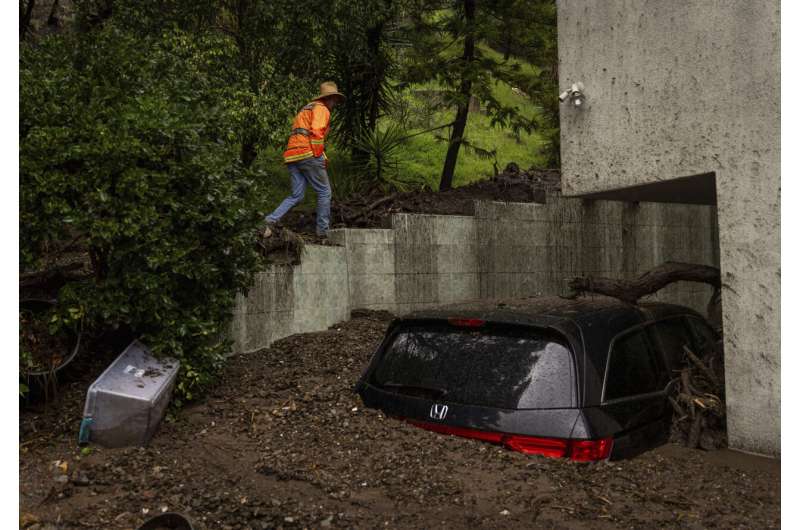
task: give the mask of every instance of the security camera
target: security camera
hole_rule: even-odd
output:
[[[572,83],[570,88],[564,91],[558,96],[561,103],[569,99],[573,106],[578,108],[584,105],[586,98],[584,91],[584,86],[582,82]]]

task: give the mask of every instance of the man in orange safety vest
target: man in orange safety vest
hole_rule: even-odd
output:
[[[306,186],[310,185],[317,195],[317,208],[316,231],[319,236],[327,237],[330,221],[330,204],[332,192],[327,171],[327,158],[324,151],[324,141],[330,127],[330,111],[346,97],[339,92],[335,83],[328,81],[320,85],[320,94],[300,110],[294,119],[286,149],[282,155],[291,179],[291,194],[270,214],[266,216],[263,237],[271,237],[273,224],[281,219],[286,213],[303,199]]]

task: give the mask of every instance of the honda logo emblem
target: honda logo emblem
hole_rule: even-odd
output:
[[[437,420],[442,420],[446,417],[448,410],[448,406],[438,404],[434,404],[430,410],[430,417]]]

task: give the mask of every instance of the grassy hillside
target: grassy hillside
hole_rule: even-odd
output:
[[[544,140],[535,132],[531,134],[523,133],[517,140],[510,130],[490,126],[490,117],[482,112],[470,112],[465,133],[466,141],[486,151],[496,151],[496,162],[501,171],[508,162],[513,161],[525,168],[544,164],[544,157],[539,153]],[[434,188],[438,186],[448,142],[436,138],[447,138],[448,128],[411,138],[403,148],[400,158],[400,173],[403,178],[424,182]],[[401,96],[411,110],[420,114],[410,121],[420,127],[408,131],[422,130],[452,121],[455,115],[455,109],[440,110],[432,109],[432,103],[425,97],[440,87],[432,84],[412,86]],[[493,175],[494,160],[479,156],[472,149],[461,147],[456,167],[454,185],[458,186]],[[521,114],[529,118],[535,118],[541,110],[526,96],[502,81],[494,85],[493,94],[501,103],[518,108]],[[481,46],[481,51],[497,60],[501,59],[500,54],[486,47]],[[533,67],[526,63],[519,63],[522,70],[534,73]]]

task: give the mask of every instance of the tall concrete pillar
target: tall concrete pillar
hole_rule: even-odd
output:
[[[579,109],[566,103],[561,107],[562,178],[565,195],[636,200],[636,194],[667,202],[717,202],[718,214],[726,372],[729,442],[734,448],[770,455],[780,454],[780,14],[778,1],[720,0],[685,0],[677,3],[660,0],[558,0],[559,77],[563,88],[580,81],[585,87],[586,102]],[[716,195],[705,192],[709,175],[713,173]]]

